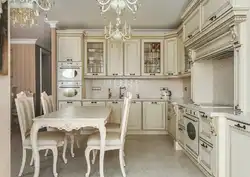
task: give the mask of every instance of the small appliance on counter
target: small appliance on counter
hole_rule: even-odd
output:
[[[172,92],[167,88],[161,88],[161,99],[165,99],[170,100],[172,95]]]

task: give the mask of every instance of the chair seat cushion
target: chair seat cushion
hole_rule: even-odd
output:
[[[105,144],[106,146],[117,145],[121,145],[120,134],[121,133],[113,132],[107,132],[106,135],[106,139]],[[100,146],[100,134],[101,133],[98,132],[94,133],[88,137],[87,145],[90,146]]]
[[[104,126],[106,126],[106,131],[109,132],[120,132],[120,124],[114,123],[108,123]]]
[[[42,132],[38,132],[37,141],[38,139],[38,146],[56,146],[60,144],[64,144],[61,142],[63,142],[65,137],[65,133],[64,132],[50,131],[46,131]],[[25,140],[23,144],[25,146],[31,146],[31,140],[30,135],[28,135]]]

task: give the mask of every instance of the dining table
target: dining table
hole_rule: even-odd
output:
[[[35,168],[34,173],[34,177],[39,177],[40,167],[40,158],[39,151],[37,145],[37,136],[39,129],[46,127],[57,128],[57,129],[67,131],[78,130],[85,127],[93,127],[99,129],[100,135],[100,154],[99,159],[100,157],[99,165],[100,177],[104,177],[103,167],[105,142],[106,134],[106,129],[105,124],[106,124],[111,113],[111,109],[107,107],[103,106],[72,106],[66,107],[54,112],[36,117],[33,119],[33,123],[31,131],[31,141],[34,158]]]

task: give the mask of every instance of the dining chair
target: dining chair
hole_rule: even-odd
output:
[[[30,149],[31,151],[32,149],[30,133],[33,123],[33,117],[34,119],[32,108],[33,110],[34,104],[33,97],[28,97],[22,96],[24,97],[19,97],[15,99],[15,104],[17,109],[18,119],[19,124],[21,133],[22,145],[22,160],[20,170],[18,176],[22,176],[26,160],[26,150]],[[42,150],[51,149],[53,153],[53,173],[54,177],[57,177],[57,172],[56,167],[57,169],[58,149],[56,148],[64,146],[63,147],[63,152],[62,156],[64,163],[68,163],[65,155],[66,153],[67,143],[67,139],[64,132],[50,132],[46,131],[44,132],[38,132],[37,139],[38,150]],[[34,153],[32,151],[32,155],[30,163],[32,166],[34,157]]]
[[[53,99],[52,95],[47,95],[47,93],[45,91],[41,93],[41,102],[44,114],[46,114],[50,113],[54,111],[56,111],[56,109],[53,103],[53,102],[52,98]],[[71,146],[71,156],[73,157],[75,156],[74,151],[74,145],[76,133],[75,131],[69,131],[71,132],[62,131],[65,132],[66,136],[70,138]],[[47,127],[47,131],[59,131],[58,129],[54,128]],[[76,139],[76,143],[78,148],[80,148],[80,146],[79,139]],[[45,155],[46,157],[48,153],[48,150],[46,150]]]
[[[119,156],[120,166],[122,173],[123,177],[126,177],[125,168],[124,169],[125,164],[123,152],[125,141],[126,134],[127,130],[127,125],[130,107],[131,103],[132,95],[129,91],[124,99],[124,104],[122,113],[123,113],[122,117],[121,126],[120,132],[108,132],[106,133],[105,146],[105,151],[114,150],[119,150]],[[101,133],[97,132],[88,137],[86,150],[85,151],[85,156],[87,163],[87,170],[86,177],[89,177],[90,172],[91,168],[90,163],[90,152],[93,150],[100,150],[100,134]]]

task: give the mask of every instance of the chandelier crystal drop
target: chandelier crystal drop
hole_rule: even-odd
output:
[[[119,15],[121,15],[122,11],[124,11],[127,7],[134,15],[137,12],[138,8],[140,5],[138,0],[97,0],[97,1],[100,6],[101,10],[101,14],[103,14],[109,10],[111,9],[115,10],[115,12]]]
[[[54,0],[9,0],[10,10],[10,17],[12,21],[13,26],[19,25],[22,27],[32,27],[33,25],[37,25],[37,19],[41,13],[42,11],[47,12],[50,10],[51,10],[53,3],[54,5]]]
[[[122,40],[124,41],[131,38],[131,29],[130,25],[127,25],[126,21],[124,25],[121,29],[121,25],[122,26],[120,17],[118,16],[116,19],[116,24],[114,28],[112,24],[110,21],[109,26],[104,26],[104,31],[105,39]]]

